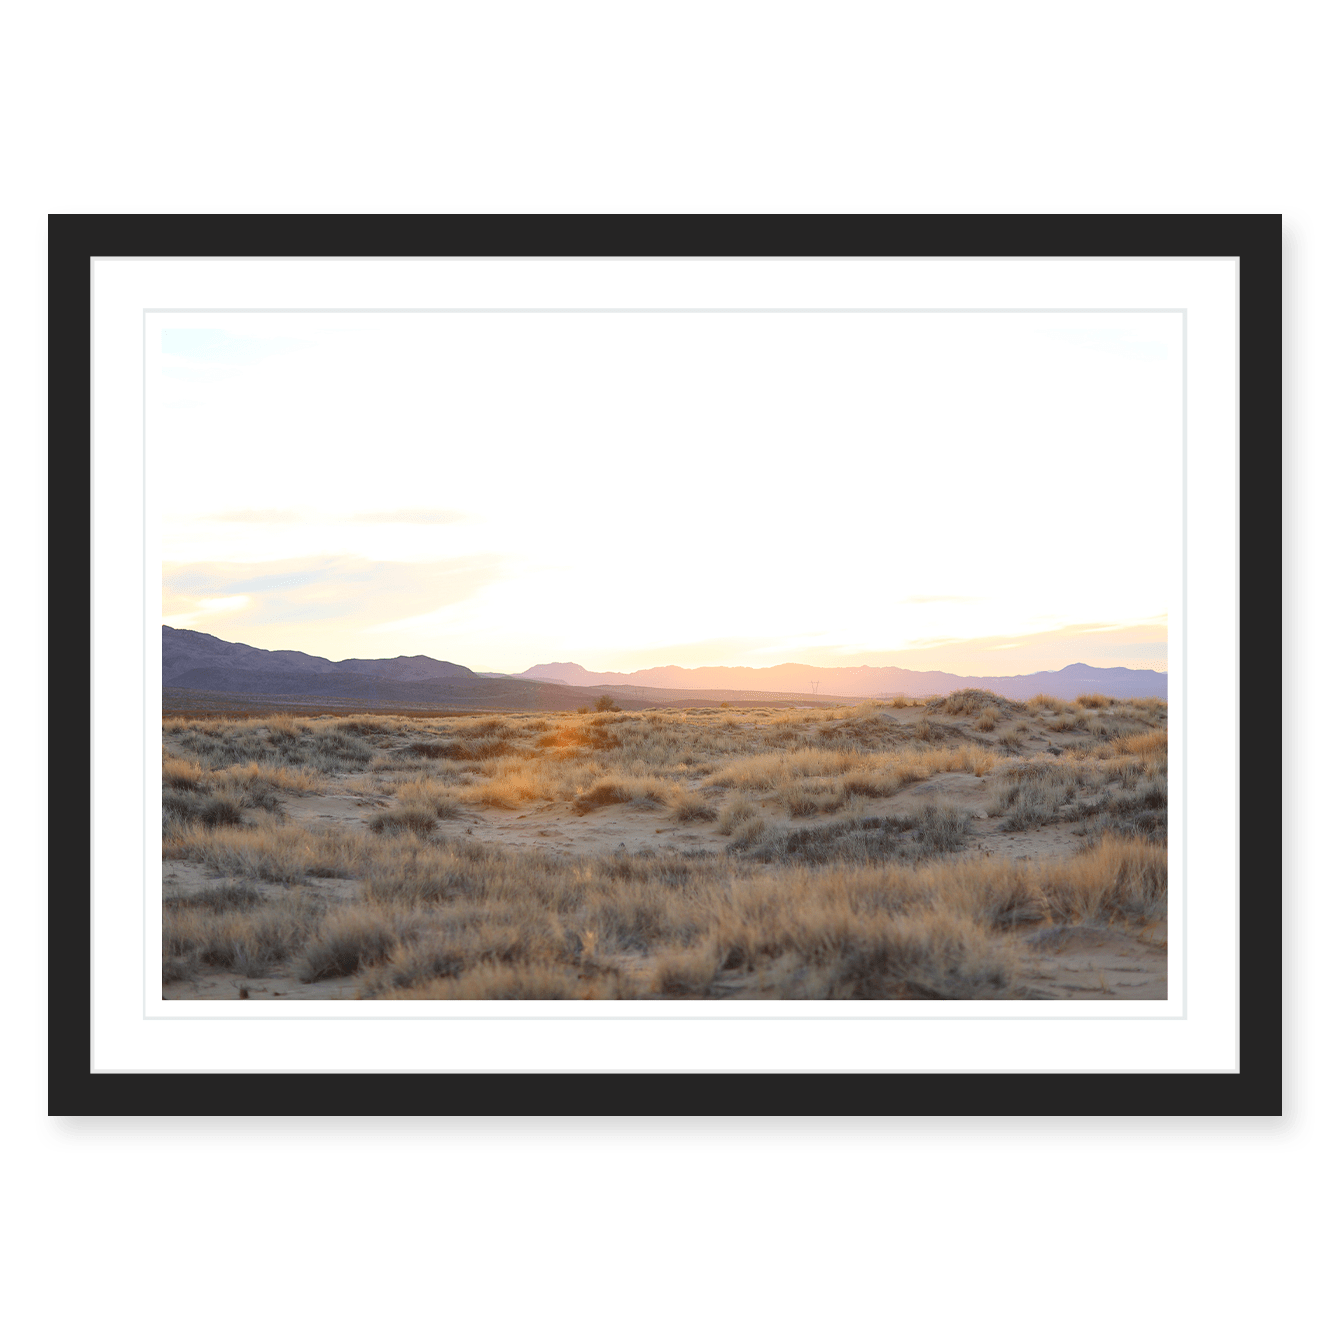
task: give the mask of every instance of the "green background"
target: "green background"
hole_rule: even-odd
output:
[[[33,229],[46,207],[78,203],[1284,203],[1326,215],[1324,37],[1314,4],[740,4],[253,4],[130,3],[19,11],[5,20],[0,255],[3,333],[5,607],[17,642],[33,637]],[[213,1156],[227,1138],[202,1132],[197,1155],[58,1156],[33,1135],[32,792],[27,760],[0,766],[12,867],[9,911],[19,924],[16,963],[4,969],[3,1172],[12,1237],[5,1250],[17,1325],[71,1326],[109,1317],[148,1326],[440,1322],[456,1325],[800,1325],[989,1323],[1297,1323],[1314,1315],[1326,1170],[1317,1143],[1289,1156],[1111,1156],[1112,1140],[1088,1128],[1080,1155],[890,1154],[915,1138],[884,1120],[876,1154],[594,1154]],[[33,742],[32,667],[13,652],[4,667],[22,744]],[[703,1139],[730,1152],[772,1142],[765,1132],[740,1125]],[[847,1138],[812,1127],[774,1142],[814,1150]],[[490,1140],[440,1120],[439,1147]],[[497,1123],[496,1140],[537,1146],[549,1138]],[[628,1142],[673,1148],[677,1133],[628,1131]],[[347,1148],[392,1148],[346,1123]],[[947,1134],[964,1150],[967,1129],[956,1119]]]

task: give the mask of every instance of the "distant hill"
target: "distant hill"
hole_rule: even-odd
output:
[[[331,696],[365,696],[384,692],[384,685],[473,680],[480,677],[464,666],[423,656],[374,660],[354,659],[337,662],[296,651],[269,651],[238,643],[230,643],[208,634],[163,626],[162,647],[163,685],[176,687],[248,693],[301,693],[316,692]]]
[[[923,696],[948,693],[963,688],[983,688],[1020,701],[1041,693],[1073,699],[1078,693],[1096,691],[1119,697],[1167,697],[1167,673],[1114,667],[1102,668],[1075,663],[1060,670],[1013,676],[963,676],[937,671],[920,672],[896,667],[855,667],[827,668],[791,663],[768,667],[657,667],[628,673],[590,672],[573,662],[536,665],[516,677],[582,687],[624,686],[697,691],[733,690],[860,697]]]
[[[1042,692],[1067,699],[1092,690],[1119,697],[1167,697],[1167,674],[1152,671],[1070,665],[1059,671],[1002,677],[975,677],[883,667],[822,669],[793,663],[770,667],[659,667],[630,673],[594,673],[572,662],[538,665],[516,676],[474,672],[465,666],[424,656],[334,661],[292,650],[271,651],[222,640],[207,633],[162,627],[163,687],[172,691],[249,696],[338,699],[375,704],[405,703],[418,706],[566,709],[593,702],[600,692],[632,705],[703,705],[706,699],[755,702],[780,699],[804,703],[881,697],[944,694],[963,688],[984,688],[1021,701]]]

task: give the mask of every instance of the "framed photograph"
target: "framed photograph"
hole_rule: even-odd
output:
[[[87,724],[92,760],[86,987],[80,858],[68,825],[51,818],[50,1114],[635,1114],[660,1112],[664,1076],[706,1075],[706,1114],[1277,1114],[1281,1111],[1279,850],[1262,843],[1243,898],[1244,821],[1279,813],[1279,730],[1242,719],[1239,589],[1279,585],[1280,423],[1279,217],[90,217],[50,218],[50,439],[61,515],[89,444],[90,714],[52,705],[52,752]],[[52,613],[52,662],[84,649],[68,615]],[[53,567],[68,560],[69,522],[51,521]],[[1266,664],[1279,635],[1247,618]],[[51,809],[69,798],[53,763]]]

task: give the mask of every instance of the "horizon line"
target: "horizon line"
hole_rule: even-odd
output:
[[[1021,674],[963,674],[939,667],[915,668],[887,663],[875,665],[812,665],[798,660],[787,660],[771,665],[735,665],[715,664],[684,666],[671,663],[643,666],[633,670],[598,670],[587,667],[576,661],[542,661],[517,672],[480,670],[462,666],[476,674],[492,674],[508,678],[519,678],[543,666],[571,666],[589,674],[617,674],[626,678],[653,670],[673,669],[689,672],[708,670],[748,670],[759,672],[795,666],[815,670],[875,670],[892,669],[914,674],[940,674],[961,678],[1026,678],[1038,674],[1055,674],[1078,665],[1095,670],[1125,669],[1134,672],[1167,675],[1168,669],[1122,665],[1110,666],[1093,666],[1084,661],[1072,661],[1055,668],[1046,667]],[[421,659],[457,665],[457,661],[447,661],[421,653],[388,657],[345,657],[339,660],[294,648],[261,648],[190,628],[179,628],[163,622],[162,628],[175,632],[192,632],[224,642],[266,652],[289,651],[338,664],[359,660],[380,661]]]

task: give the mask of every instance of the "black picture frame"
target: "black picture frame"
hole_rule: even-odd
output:
[[[49,383],[50,535],[51,585],[67,597],[69,580],[92,568],[91,531],[68,519],[74,496],[92,506],[91,446],[90,303],[93,259],[109,257],[699,257],[882,256],[926,258],[1235,257],[1239,260],[1240,597],[1268,607],[1281,580],[1281,407],[1281,219],[1278,215],[1178,216],[801,216],[561,217],[52,215],[48,220]],[[249,1074],[91,1071],[92,972],[70,978],[69,956],[91,953],[91,917],[76,873],[51,869],[49,951],[48,1110],[49,1115],[655,1115],[665,1111],[713,1115],[1075,1116],[1278,1116],[1282,1110],[1281,900],[1281,850],[1277,839],[1241,842],[1238,881],[1261,886],[1260,908],[1239,911],[1239,1070],[1235,1072],[1049,1073],[705,1073],[705,1082],[672,1097],[660,1073],[266,1073],[258,1091]],[[1243,820],[1277,822],[1281,807],[1281,736],[1267,716],[1279,713],[1280,662],[1270,660],[1274,609],[1241,620],[1239,656],[1261,657],[1261,719],[1241,709],[1239,795]],[[72,705],[68,662],[94,652],[90,627],[53,606],[50,635],[49,752],[72,752],[92,730],[91,708]],[[50,864],[91,863],[69,822],[50,818]],[[52,762],[48,804],[53,810],[69,799]]]

